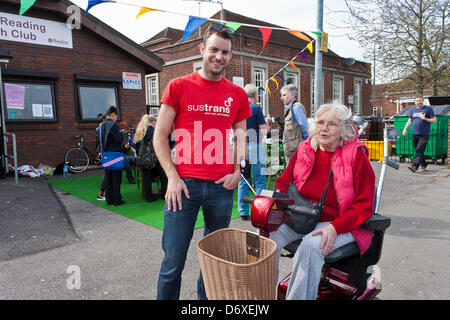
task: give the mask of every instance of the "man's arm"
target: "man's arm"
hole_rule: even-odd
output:
[[[409,119],[405,125],[403,132],[404,137],[405,136],[407,135],[407,131],[410,126],[411,126],[412,120],[410,117]]]
[[[294,120],[301,126],[302,130],[302,135],[304,139],[307,139],[309,135],[308,131],[309,125],[308,121],[302,107],[298,105],[294,105],[292,110],[293,112]]]
[[[176,213],[177,203],[180,210],[182,209],[181,192],[184,192],[187,198],[189,198],[189,193],[186,185],[178,174],[171,157],[171,151],[169,146],[168,137],[171,132],[176,114],[173,108],[165,104],[162,104],[158,118],[153,138],[154,149],[159,161],[165,172],[168,179],[168,183],[165,198],[169,210],[173,209]]]
[[[241,179],[240,174],[240,163],[241,159],[245,157],[246,153],[246,119],[236,123],[232,127],[234,131],[235,140],[234,155],[234,170],[232,174],[228,174],[223,177],[215,182],[216,184],[223,183],[224,188],[231,190],[237,187]]]

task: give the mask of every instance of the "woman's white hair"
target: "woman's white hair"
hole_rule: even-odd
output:
[[[342,104],[338,102],[334,102],[326,104],[322,104],[317,111],[315,115],[314,122],[310,125],[309,130],[311,137],[311,145],[316,151],[319,145],[317,134],[318,134],[318,131],[316,128],[315,122],[319,117],[328,112],[331,112],[337,119],[341,121],[342,125],[340,144],[344,141],[353,140],[357,136],[357,132],[353,124],[352,115],[351,109]]]

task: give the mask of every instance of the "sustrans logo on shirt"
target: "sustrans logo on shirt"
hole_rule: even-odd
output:
[[[233,102],[233,98],[229,97],[228,99],[224,101],[224,106],[215,106],[206,104],[198,105],[188,105],[187,110],[190,112],[204,112],[204,114],[209,115],[229,116],[229,115],[231,111],[231,103]]]

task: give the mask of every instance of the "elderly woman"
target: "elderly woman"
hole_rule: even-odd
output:
[[[355,241],[360,248],[362,254],[368,249],[372,236],[372,232],[360,227],[362,223],[373,215],[373,209],[375,182],[374,172],[368,159],[368,151],[365,145],[357,140],[358,135],[351,119],[352,113],[346,106],[339,104],[324,104],[317,111],[314,123],[310,128],[310,137],[300,144],[284,172],[276,181],[275,188],[286,194],[290,184],[294,183],[303,197],[313,202],[319,203],[328,180],[331,168],[332,176],[328,187],[322,214],[319,222],[313,231],[306,235],[298,234],[284,223],[271,237],[278,245],[278,261],[281,254],[281,249],[292,242],[303,237],[302,241],[294,257],[292,274],[287,293],[287,299],[316,299],[324,257],[335,249],[351,242]]]

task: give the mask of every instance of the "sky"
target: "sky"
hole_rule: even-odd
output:
[[[93,7],[88,12],[94,16],[136,42],[141,43],[149,39],[167,27],[184,30],[189,17],[173,13],[180,13],[207,18],[211,16],[222,8],[220,3],[199,2],[195,0],[116,0],[119,2],[126,3],[174,12],[170,13],[164,12],[149,12],[136,19],[139,8],[116,3],[104,3]],[[223,2],[223,8],[236,13],[291,29],[306,32],[309,36],[314,36],[311,32],[316,30],[316,0],[276,0],[272,1],[250,0],[210,0],[214,2]],[[329,48],[339,55],[345,58],[351,57],[357,60],[371,62],[364,58],[364,51],[359,45],[357,41],[350,40],[346,35],[350,31],[336,26],[344,26],[344,21],[348,20],[348,15],[341,11],[348,12],[344,0],[324,0],[324,26],[323,30],[329,34]],[[87,6],[88,0],[70,0],[85,10]]]

